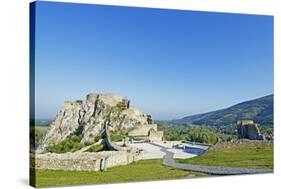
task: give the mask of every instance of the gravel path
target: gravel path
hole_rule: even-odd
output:
[[[222,167],[212,166],[208,166],[196,165],[186,164],[176,163],[174,159],[174,153],[167,150],[169,149],[169,148],[159,145],[160,144],[151,143],[151,144],[156,146],[161,147],[161,151],[165,153],[164,157],[163,158],[163,165],[185,170],[189,171],[198,172],[216,175],[229,175],[248,174],[267,173],[273,173],[273,169],[267,169],[239,168]]]

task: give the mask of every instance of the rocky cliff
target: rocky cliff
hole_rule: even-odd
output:
[[[72,136],[82,136],[81,143],[93,143],[101,136],[103,131],[106,126],[110,126],[111,132],[122,134],[127,134],[131,131],[140,127],[152,124],[151,117],[150,115],[146,114],[142,111],[130,106],[130,101],[119,96],[111,94],[100,94],[92,93],[87,95],[86,100],[68,101],[65,102],[63,108],[59,111],[54,120],[50,125],[50,129],[44,139],[43,143],[39,148],[42,153],[50,144],[56,144]]]

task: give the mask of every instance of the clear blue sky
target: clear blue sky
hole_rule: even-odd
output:
[[[35,79],[36,95],[36,118],[53,118],[62,106],[65,100],[85,99],[85,95],[91,92],[108,92],[117,94],[131,99],[134,106],[152,114],[154,119],[166,119],[180,118],[187,115],[196,114],[227,107],[239,102],[259,97],[273,93],[273,17],[266,16],[215,13],[171,10],[90,5],[42,2],[37,2],[36,13],[36,46],[35,50],[36,72]]]

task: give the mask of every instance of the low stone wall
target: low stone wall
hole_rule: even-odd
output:
[[[129,152],[125,151],[103,151],[96,153],[85,152],[79,153],[72,153],[58,154],[52,153],[40,154],[35,156],[34,161],[31,166],[37,169],[43,169],[64,170],[90,171],[97,171],[116,166],[121,165],[126,165],[133,162],[138,160],[136,153]]]
[[[147,136],[149,135],[149,131],[152,129],[156,131],[157,131],[157,124],[145,124],[147,125],[143,125],[136,128],[128,133],[129,136]]]

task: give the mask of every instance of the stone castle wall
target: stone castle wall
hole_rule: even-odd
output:
[[[163,141],[163,137],[164,135],[163,131],[158,131],[152,130],[149,132],[149,136],[148,137],[151,142],[156,141]]]
[[[125,151],[102,151],[104,152],[92,153],[87,152],[79,153],[75,153],[57,154],[51,153],[35,155],[37,156],[33,159],[36,161],[32,163],[34,168],[39,169],[63,170],[89,171],[97,171],[116,166],[122,165],[126,165],[133,162],[138,160],[138,156],[134,153],[130,153]]]
[[[150,130],[152,129],[156,131],[157,131],[157,124],[145,124],[147,125],[143,125],[136,128],[128,133],[129,136],[148,136]]]
[[[252,120],[242,120],[237,122],[237,134],[239,139],[246,138],[246,139],[255,140],[263,140],[264,138],[264,137],[261,133],[259,129],[259,124],[254,123]]]
[[[236,122],[238,123],[236,124],[243,125],[254,124],[254,121],[252,120],[240,120]]]
[[[71,109],[77,107],[81,107],[82,105],[82,101],[81,100],[78,100],[74,101],[65,101],[64,104],[64,109]]]

